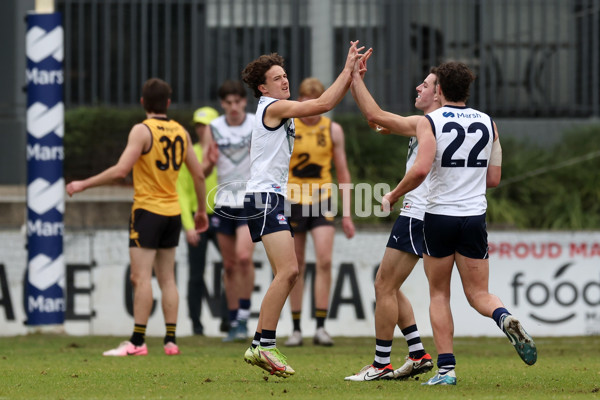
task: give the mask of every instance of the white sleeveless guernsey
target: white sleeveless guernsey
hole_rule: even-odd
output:
[[[219,157],[216,165],[219,188],[215,201],[215,205],[235,207],[243,206],[243,199],[245,192],[245,186],[250,176],[250,146],[255,117],[255,115],[250,113],[246,113],[246,117],[242,124],[238,126],[232,126],[227,123],[225,115],[220,116],[211,122],[210,125],[213,137],[219,148]]]
[[[283,119],[278,127],[271,128],[264,125],[264,117],[267,107],[279,99],[264,96],[259,99],[251,143],[250,155],[251,159],[250,178],[246,186],[246,193],[259,192],[273,192],[286,196],[289,166],[294,143],[295,133],[293,118]]]
[[[416,188],[409,192],[404,196],[403,205],[400,215],[418,219],[423,221],[427,202],[427,196],[429,192],[429,174],[422,183]],[[410,169],[414,163],[418,150],[418,142],[415,137],[410,137],[406,166],[406,172]]]
[[[467,107],[445,106],[432,112],[425,116],[430,122],[436,138],[436,155],[430,174],[430,182],[427,209],[428,213],[453,216],[462,216],[481,215],[486,212],[487,204],[485,195],[486,191],[486,175],[494,137],[493,123],[491,117],[484,113]]]

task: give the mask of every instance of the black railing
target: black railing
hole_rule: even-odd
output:
[[[200,104],[217,104],[216,89],[224,79],[238,78],[245,64],[263,53],[278,52],[285,57],[293,93],[302,78],[316,73],[319,65],[331,70],[321,78],[326,81],[335,77],[342,67],[349,41],[357,38],[375,50],[366,80],[375,97],[383,107],[401,113],[414,112],[415,88],[425,77],[430,66],[452,59],[467,62],[478,76],[471,93],[470,105],[483,109],[498,117],[600,117],[600,0],[319,0],[118,0],[57,0],[58,8],[65,16],[65,100],[67,107],[86,105],[134,106],[138,104],[141,85],[148,77],[159,76],[172,83],[175,106],[192,108]],[[313,9],[316,3],[330,15],[330,30],[317,29]],[[337,107],[342,111],[356,111],[349,96]],[[331,43],[331,48],[315,52],[316,44]]]

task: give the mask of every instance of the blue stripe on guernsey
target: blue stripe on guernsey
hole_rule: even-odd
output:
[[[282,120],[279,125],[275,127],[271,127],[267,126],[264,122],[264,118],[266,114],[266,110],[277,100],[275,100],[264,107],[263,113],[261,117],[261,122],[264,129],[271,131],[275,131],[279,129],[284,125],[287,120],[287,118]]]
[[[436,134],[435,124],[431,117],[429,115],[425,115],[425,117],[430,123],[433,133],[433,134],[435,138]]]

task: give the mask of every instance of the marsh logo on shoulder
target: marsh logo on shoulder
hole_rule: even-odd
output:
[[[442,115],[446,118],[454,118],[455,116],[456,115],[452,112],[444,112]]]

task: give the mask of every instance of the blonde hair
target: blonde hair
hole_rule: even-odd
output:
[[[325,90],[324,86],[318,78],[310,77],[303,80],[300,85],[299,90],[299,97],[305,97],[314,99],[320,97]]]

